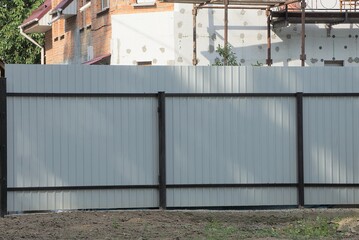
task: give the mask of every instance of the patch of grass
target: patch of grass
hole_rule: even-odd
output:
[[[307,219],[299,220],[295,222],[290,224],[282,229],[281,230],[284,235],[292,239],[317,239],[329,237],[340,237],[340,234],[336,230],[339,224],[334,223],[328,219],[322,217],[318,217],[315,219]]]
[[[255,228],[251,228],[240,230],[239,231],[238,235],[239,239],[258,238],[276,237],[280,237],[280,236],[279,232],[275,229],[270,227],[253,227]]]
[[[211,240],[224,239],[228,238],[233,235],[237,232],[237,229],[231,226],[225,226],[217,221],[213,221],[212,219],[205,227],[205,235],[206,239]]]
[[[116,229],[120,228],[119,227],[119,223],[117,221],[113,221],[112,223],[112,227]]]
[[[205,239],[211,240],[228,239],[237,239],[258,238],[275,237],[279,237],[279,234],[276,229],[266,226],[248,226],[248,228],[242,229],[232,226],[227,226],[217,221],[210,221],[205,228]]]
[[[338,219],[327,218],[319,216],[315,218],[304,218],[299,220],[291,221],[278,225],[257,223],[258,225],[249,224],[249,225],[240,227],[226,224],[216,220],[210,220],[205,227],[204,234],[205,239],[213,240],[226,239],[245,239],[268,238],[268,237],[290,239],[339,239],[344,236],[345,232],[338,232]]]

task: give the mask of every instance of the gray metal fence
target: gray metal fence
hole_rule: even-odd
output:
[[[1,161],[1,203],[3,215],[8,212],[74,209],[157,208],[281,206],[344,205],[356,206],[359,202],[359,151],[356,147],[359,143],[359,71],[354,68],[316,68],[180,67],[116,67],[8,65],[7,70],[7,91],[2,78],[1,112],[6,113],[7,117],[1,119]],[[345,75],[347,79],[337,79],[339,71]]]

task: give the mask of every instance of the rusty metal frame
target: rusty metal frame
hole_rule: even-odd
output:
[[[194,66],[198,64],[197,53],[197,30],[196,28],[198,9],[224,9],[224,47],[228,46],[228,9],[253,9],[266,10],[267,14],[267,57],[266,62],[268,66],[271,66],[273,62],[271,54],[271,25],[274,25],[272,8],[275,7],[285,6],[285,10],[283,13],[275,12],[276,16],[279,14],[284,14],[284,22],[286,26],[289,21],[289,17],[293,18],[292,14],[298,21],[300,18],[301,30],[301,50],[300,54],[301,66],[305,66],[306,56],[306,23],[316,23],[307,20],[306,5],[306,0],[269,1],[249,0],[212,0],[208,1],[194,0],[163,0],[164,2],[181,3],[193,3],[193,58],[192,62]],[[300,3],[301,7],[299,12],[288,12],[288,5],[293,3]],[[346,22],[351,17],[353,22],[359,22],[359,13],[351,16],[346,11],[344,20],[338,23]],[[321,15],[309,12],[310,17],[321,17]],[[330,24],[331,15],[327,15],[325,20]],[[227,59],[224,59],[224,65],[227,65]]]
[[[303,1],[305,2],[305,0],[288,0],[284,2],[258,1],[253,0],[251,1],[241,1],[219,0],[221,1],[212,0],[201,2],[194,0],[189,0],[186,2],[175,0],[164,0],[164,2],[183,3],[193,3],[192,14],[192,33],[193,37],[192,42],[193,47],[192,52],[192,63],[195,67],[198,63],[197,54],[197,16],[200,9],[224,9],[224,48],[228,47],[228,9],[253,9],[266,10],[267,14],[267,58],[266,62],[268,66],[272,66],[271,49],[271,25],[270,27],[272,17],[271,12],[271,8],[286,5],[293,3]],[[227,65],[227,59],[224,59],[224,65]],[[305,53],[303,55],[303,47],[302,48],[301,60]],[[234,1],[237,4],[233,5]],[[302,42],[302,47],[304,45]]]

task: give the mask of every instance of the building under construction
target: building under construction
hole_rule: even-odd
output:
[[[306,66],[322,66],[326,65],[349,66],[355,66],[359,65],[358,46],[359,1],[347,0],[311,0],[307,1],[289,0],[208,0],[164,0],[176,3],[173,12],[161,17],[161,13],[143,14],[148,32],[140,38],[143,46],[147,48],[154,44],[145,44],[146,40],[159,43],[166,41],[173,50],[174,59],[161,59],[147,54],[148,50],[137,52],[143,61],[147,61],[152,63],[161,62],[166,65],[211,65],[218,56],[216,49],[219,45],[223,46],[227,44],[231,45],[241,65]],[[136,25],[135,14],[130,24],[125,24],[125,16],[113,16],[118,35],[113,39],[118,39],[123,48],[118,51],[112,58],[112,64],[133,64],[137,60],[130,57],[139,43],[126,40],[126,36],[141,37],[141,25]],[[159,24],[160,28],[154,29]],[[151,15],[157,15],[156,19]]]
[[[323,66],[327,65],[346,66],[359,66],[358,46],[359,24],[359,0],[161,0],[95,1],[67,0],[47,0],[44,7],[37,9],[20,27],[22,34],[37,32],[45,32],[45,44],[44,48],[47,64],[70,64],[74,63],[128,65],[212,65],[218,56],[217,47],[230,45],[235,53],[238,61],[242,66],[260,65],[277,66]]]

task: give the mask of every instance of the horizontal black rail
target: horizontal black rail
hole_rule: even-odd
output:
[[[50,98],[55,97],[68,97],[72,98],[77,97],[84,97],[82,98],[91,97],[107,98],[114,97],[126,97],[141,98],[148,97],[153,98],[158,96],[158,94],[154,93],[29,93],[9,92],[5,94],[8,97],[46,97]]]
[[[140,189],[157,189],[159,185],[96,185],[98,186],[95,185],[91,186],[59,186],[39,187],[10,187],[6,189],[11,192],[34,191],[56,191],[77,190],[109,190]]]
[[[96,185],[92,186],[60,186],[38,187],[11,187],[7,188],[7,191],[12,192],[35,191],[55,191],[78,190],[107,190],[142,189],[159,189],[159,185]],[[240,184],[236,183],[232,184],[228,183],[223,183],[219,184],[167,184],[165,188],[269,188],[296,187],[299,185],[296,183],[248,183]],[[359,187],[359,183],[307,183],[303,185],[306,187],[313,187],[336,188],[348,188],[352,187],[357,188]]]
[[[247,183],[245,184],[169,184],[168,183],[167,188],[267,188],[286,187],[297,187],[297,183]]]
[[[167,188],[261,188],[290,187],[296,187],[299,185],[296,183],[247,183],[245,184],[169,184],[168,183]],[[336,188],[345,188],[352,187],[356,188],[359,187],[359,183],[304,183],[304,187],[318,187],[331,188],[329,187]]]
[[[296,93],[166,93],[166,97],[190,97],[197,98],[216,97],[218,98],[223,97],[295,97]]]
[[[8,97],[45,97],[49,98],[58,97],[67,97],[72,98],[77,97],[81,97],[85,98],[90,97],[104,98],[115,97],[122,98],[120,97],[133,98],[153,98],[159,95],[156,93],[41,93],[19,92],[9,92],[5,94]],[[244,97],[253,98],[257,97],[259,98],[274,97],[278,98],[283,97],[295,97],[297,93],[167,93],[163,94],[167,97],[184,98],[207,98],[211,97],[218,98],[224,98],[235,97],[233,98]],[[303,93],[303,97],[359,97],[359,93]]]

